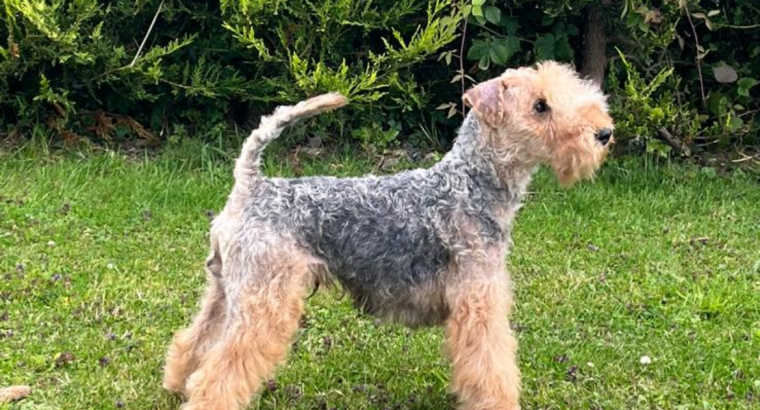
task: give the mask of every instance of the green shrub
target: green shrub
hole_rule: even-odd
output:
[[[755,118],[760,106],[757,82],[760,75],[760,8],[754,0],[740,0],[729,2],[684,0],[672,1],[648,0],[617,0],[585,1],[581,0],[521,1],[471,0],[471,15],[469,19],[467,61],[463,72],[479,80],[498,74],[502,69],[545,59],[555,59],[581,64],[584,51],[583,29],[593,23],[589,17],[592,7],[600,11],[607,38],[608,72],[604,85],[612,97],[612,110],[618,126],[617,139],[621,142],[633,142],[651,152],[667,155],[673,147],[680,147],[683,154],[691,148],[725,149],[731,145],[757,145],[760,126]],[[663,136],[663,132],[671,137],[671,146]],[[451,110],[452,104],[439,107]]]
[[[106,140],[132,135],[151,143],[164,136],[171,122],[187,123],[194,131],[205,132],[219,124],[235,100],[245,100],[244,78],[235,66],[234,40],[225,36],[218,10],[206,2],[165,3],[139,59],[134,58],[160,3],[156,1],[120,2],[76,1],[6,0],[2,37],[8,41],[0,50],[0,105],[3,128],[21,131],[40,121],[58,131],[63,138],[76,139],[83,134]]]
[[[312,120],[308,127],[291,134],[291,142],[298,143],[309,134],[325,141],[356,141],[368,149],[404,144],[435,146],[448,143],[461,119],[461,91],[508,68],[550,58],[574,63],[584,69],[590,54],[583,32],[599,26],[606,35],[606,56],[601,63],[607,74],[604,81],[618,126],[617,139],[666,155],[671,147],[690,149],[718,149],[757,144],[760,86],[760,9],[754,0],[720,2],[713,0],[457,0],[332,0],[315,2],[274,0],[222,0],[218,2],[191,0],[137,0],[133,2],[101,2],[94,0],[4,0],[0,34],[0,133],[25,135],[31,128],[42,126],[68,141],[92,140],[109,142],[133,139],[148,146],[190,137],[222,141],[247,129],[275,105],[294,102],[317,93],[339,89],[353,101],[348,109]]]
[[[412,73],[411,67],[419,65],[454,40],[461,17],[449,0],[420,1],[416,0],[388,1],[338,0],[321,2],[247,1],[223,0],[222,7],[226,29],[256,56],[250,60],[261,75],[255,88],[279,103],[299,101],[306,96],[333,90],[340,91],[351,100],[356,120],[340,119],[353,131],[349,134],[363,143],[384,146],[395,142],[402,128],[420,121],[429,99],[425,79]]]
[[[97,0],[8,0],[5,5],[5,31],[0,33],[8,42],[0,48],[0,127],[20,131],[42,121],[68,140],[83,134],[106,140],[132,135],[152,144],[179,128],[193,135],[223,136],[230,120],[244,122],[269,109],[272,104],[291,103],[320,92],[339,90],[351,98],[354,116],[336,117],[364,142],[394,143],[397,133],[387,132],[397,124],[412,124],[408,117],[415,117],[418,123],[429,99],[425,83],[410,73],[412,68],[454,40],[460,18],[447,0],[422,1],[418,0],[388,1],[339,0],[323,2],[245,1],[223,1],[219,4],[202,1],[166,1],[113,2],[103,6]],[[146,33],[149,40],[139,57],[135,57]],[[326,123],[315,131],[337,128]],[[381,139],[372,138],[374,130],[380,130]],[[148,29],[157,13],[155,27]]]

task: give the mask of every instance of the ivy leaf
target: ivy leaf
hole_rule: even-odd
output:
[[[539,37],[534,44],[534,49],[536,56],[537,60],[549,60],[554,59],[555,55],[555,37],[551,34],[547,34]]]
[[[726,84],[727,83],[733,83],[738,79],[738,75],[734,69],[730,65],[724,64],[713,68],[714,77],[718,82]]]
[[[737,85],[741,88],[748,90],[754,86],[758,83],[756,79],[752,78],[740,78],[742,79],[738,80]]]
[[[573,24],[567,24],[566,27],[566,33],[571,36],[575,36],[579,35],[579,29]]]
[[[493,6],[489,6],[485,8],[485,17],[487,21],[491,23],[496,25],[500,23],[501,19],[501,10],[497,7]]]
[[[501,40],[507,50],[506,57],[507,62],[520,48],[520,41],[518,37],[513,35],[510,35]]]
[[[757,80],[753,78],[749,78],[745,77],[740,79],[737,83],[738,87],[737,93],[741,96],[748,97],[750,96],[749,91],[751,88],[758,84]]]
[[[472,10],[472,14],[476,17],[483,17],[484,14],[483,13],[482,7],[479,5],[473,5]]]
[[[723,94],[719,92],[714,92],[716,93],[711,93],[707,100],[707,107],[710,113],[716,116],[719,116],[724,114],[726,110],[726,105],[728,101]]]
[[[555,36],[555,37],[566,36],[567,34],[565,24],[564,22],[559,22],[553,26],[551,30],[552,34],[556,35]]]
[[[729,122],[729,126],[730,132],[734,133],[740,130],[744,123],[742,119],[738,117],[732,117]]]

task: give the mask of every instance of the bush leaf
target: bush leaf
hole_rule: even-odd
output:
[[[743,125],[744,123],[742,119],[738,117],[734,117],[730,119],[729,124],[730,131],[733,133],[739,131]]]
[[[537,60],[549,60],[554,58],[555,54],[555,37],[551,34],[547,34],[539,37],[536,41],[534,45],[534,49],[536,56]]]
[[[506,30],[508,34],[514,34],[517,32],[518,28],[518,21],[514,18],[506,16],[502,18],[501,24]]]
[[[493,6],[489,6],[485,8],[485,17],[487,21],[493,24],[497,25],[500,23],[501,19],[501,10],[497,7]]]
[[[714,76],[717,81],[724,84],[729,83],[733,83],[738,79],[738,75],[734,69],[734,68],[724,63],[723,65],[715,67],[713,69]]]
[[[492,61],[496,64],[502,66],[506,64],[508,57],[508,51],[506,46],[500,41],[494,41],[491,46],[489,55],[490,55]]]
[[[752,78],[743,78],[739,80],[738,81],[738,86],[743,89],[748,90],[757,84],[757,80],[756,80]]]
[[[484,56],[488,55],[490,49],[489,44],[484,41],[480,40],[474,40],[472,46],[468,49],[467,60],[479,60]]]

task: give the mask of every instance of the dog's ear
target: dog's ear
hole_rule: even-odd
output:
[[[477,85],[466,92],[463,96],[463,100],[466,106],[471,107],[476,113],[481,121],[492,127],[496,127],[504,121],[506,116],[506,105],[505,96],[506,86],[504,82],[501,78],[496,78]]]

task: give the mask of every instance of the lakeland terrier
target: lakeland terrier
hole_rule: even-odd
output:
[[[563,186],[592,176],[609,151],[613,127],[605,97],[597,85],[581,79],[570,67],[547,61],[531,68],[512,69],[467,91],[462,99],[472,109],[464,121],[453,149],[435,166],[387,176],[354,178],[311,177],[291,179],[265,178],[259,170],[261,153],[269,142],[297,120],[343,106],[348,101],[340,94],[325,94],[293,105],[278,107],[247,139],[234,169],[235,183],[225,208],[213,222],[210,235],[211,251],[207,260],[208,284],[201,309],[191,326],[175,335],[167,357],[163,387],[188,397],[183,410],[235,410],[243,408],[284,359],[299,325],[309,287],[332,278],[350,293],[359,308],[378,317],[414,326],[444,325],[446,349],[453,365],[452,386],[464,410],[519,409],[520,374],[516,360],[517,343],[507,321],[513,297],[506,267],[512,224],[533,174],[541,163],[550,166]]]

